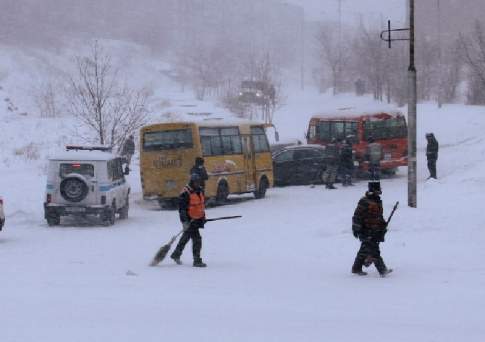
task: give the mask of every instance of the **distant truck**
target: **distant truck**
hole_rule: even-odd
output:
[[[389,173],[393,173],[401,166],[407,166],[408,143],[407,134],[407,127],[405,118],[399,111],[373,111],[363,112],[353,108],[343,108],[334,113],[316,115],[311,118],[309,123],[307,135],[307,140],[309,144],[317,144],[325,146],[334,138],[341,141],[349,136],[351,136],[356,163],[358,163],[359,171],[368,172],[369,164],[365,157],[368,144],[368,139],[371,137],[383,146],[384,157],[381,163],[381,171]]]

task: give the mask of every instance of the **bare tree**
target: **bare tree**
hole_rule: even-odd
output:
[[[125,139],[127,135],[131,134],[145,123],[148,114],[147,107],[148,93],[143,90],[134,90],[125,85],[120,85],[119,78],[119,72],[114,66],[110,57],[99,44],[96,40],[92,45],[89,57],[76,57],[76,74],[71,76],[69,80],[68,99],[69,103],[68,110],[93,136],[92,141],[103,145],[108,144],[114,147],[120,145]]]
[[[321,67],[319,69],[322,71],[328,68],[330,69],[331,81],[334,95],[336,95],[341,89],[344,76],[343,77],[343,72],[350,56],[347,53],[348,49],[339,47],[343,43],[339,41],[339,36],[333,25],[328,24],[321,26],[316,36],[317,50],[318,57],[321,63]]]
[[[468,101],[472,104],[485,104],[485,94],[482,92],[485,87],[485,32],[480,22],[476,20],[474,31],[470,38],[466,38],[464,35],[460,35],[460,39],[465,62],[468,68],[469,78],[469,88]]]

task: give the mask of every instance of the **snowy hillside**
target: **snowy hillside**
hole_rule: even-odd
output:
[[[203,257],[210,267],[202,270],[191,268],[190,247],[183,256],[184,266],[177,266],[167,261],[154,269],[146,266],[156,250],[180,229],[176,211],[160,211],[156,205],[142,201],[137,166],[128,178],[133,188],[130,218],[109,228],[67,223],[60,227],[49,228],[43,218],[42,204],[45,186],[44,158],[70,140],[69,130],[73,123],[71,118],[45,119],[32,112],[27,100],[15,90],[26,82],[11,73],[2,83],[1,97],[12,97],[20,109],[12,112],[0,103],[1,130],[0,193],[5,199],[7,225],[0,235],[1,304],[0,319],[0,342],[60,341],[190,341],[358,341],[484,341],[483,317],[485,312],[485,231],[485,215],[481,212],[485,197],[485,107],[451,105],[439,110],[433,105],[419,105],[418,209],[407,209],[406,169],[402,169],[395,178],[383,180],[384,211],[387,216],[396,200],[401,203],[382,249],[384,261],[396,271],[384,280],[373,269],[367,277],[352,277],[350,269],[359,245],[351,233],[351,217],[356,204],[365,191],[366,181],[361,181],[354,187],[329,191],[320,186],[303,186],[271,189],[264,200],[254,200],[251,195],[232,198],[233,205],[208,209],[208,217],[242,214],[241,220],[208,224],[203,234]],[[288,91],[287,104],[276,115],[276,123],[282,139],[302,139],[310,116],[326,106],[368,105],[370,100],[348,96],[332,97],[311,92]],[[167,108],[182,112],[193,99],[169,81],[152,76],[154,68],[137,77],[153,81],[157,121]],[[441,145],[437,181],[427,181],[424,133],[433,131]],[[198,103],[201,111],[221,111],[209,103]]]

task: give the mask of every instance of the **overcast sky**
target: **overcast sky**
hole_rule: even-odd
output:
[[[384,20],[390,19],[402,21],[405,16],[405,8],[406,0],[342,0],[342,14],[345,21],[351,23],[358,22],[360,13],[362,13],[366,21],[371,20],[378,20],[382,12]],[[305,14],[309,20],[336,18],[338,11],[338,0],[281,0],[284,2],[298,4],[304,6],[305,10]]]

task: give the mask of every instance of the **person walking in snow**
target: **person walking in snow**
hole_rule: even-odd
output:
[[[202,239],[199,230],[203,228],[206,221],[205,212],[205,200],[204,191],[201,185],[201,178],[197,173],[193,173],[190,177],[189,184],[186,185],[179,196],[179,212],[180,220],[183,226],[184,231],[174,251],[171,255],[171,257],[178,265],[182,264],[180,259],[185,246],[192,239],[193,265],[195,267],[204,267],[208,266],[201,260]]]
[[[369,167],[370,179],[376,181],[380,180],[380,164],[383,157],[383,149],[381,144],[375,141],[372,136],[368,138],[368,146],[366,151],[365,158],[369,162]]]
[[[348,136],[343,142],[342,146],[340,150],[340,164],[339,168],[342,179],[342,185],[347,186],[352,185],[352,176],[354,167],[353,160],[352,140],[352,136]]]
[[[436,164],[438,158],[439,144],[435,137],[433,133],[428,133],[426,134],[427,144],[426,152],[427,160],[427,164],[430,175],[427,179],[432,178],[437,179],[437,175]]]
[[[331,143],[327,144],[325,149],[326,161],[326,169],[323,175],[323,179],[327,189],[335,189],[334,184],[336,177],[339,165],[339,149],[335,138],[332,138]]]
[[[126,158],[127,164],[129,166],[131,165],[131,161],[132,157],[135,152],[135,148],[134,137],[133,135],[130,135],[123,145],[121,155]]]
[[[368,190],[358,203],[352,219],[352,227],[353,235],[361,241],[361,246],[358,252],[352,267],[352,273],[363,276],[368,274],[362,270],[362,266],[369,266],[373,263],[381,276],[384,277],[393,270],[387,268],[380,254],[379,243],[384,241],[384,237],[387,230],[387,223],[383,217],[383,211],[382,202],[380,196],[382,194],[380,182],[373,181],[368,183]]]
[[[208,174],[204,165],[204,159],[201,157],[196,157],[195,162],[195,164],[192,168],[190,172],[192,174],[198,174],[200,178],[200,184],[203,189],[205,189],[205,182],[209,179]]]

